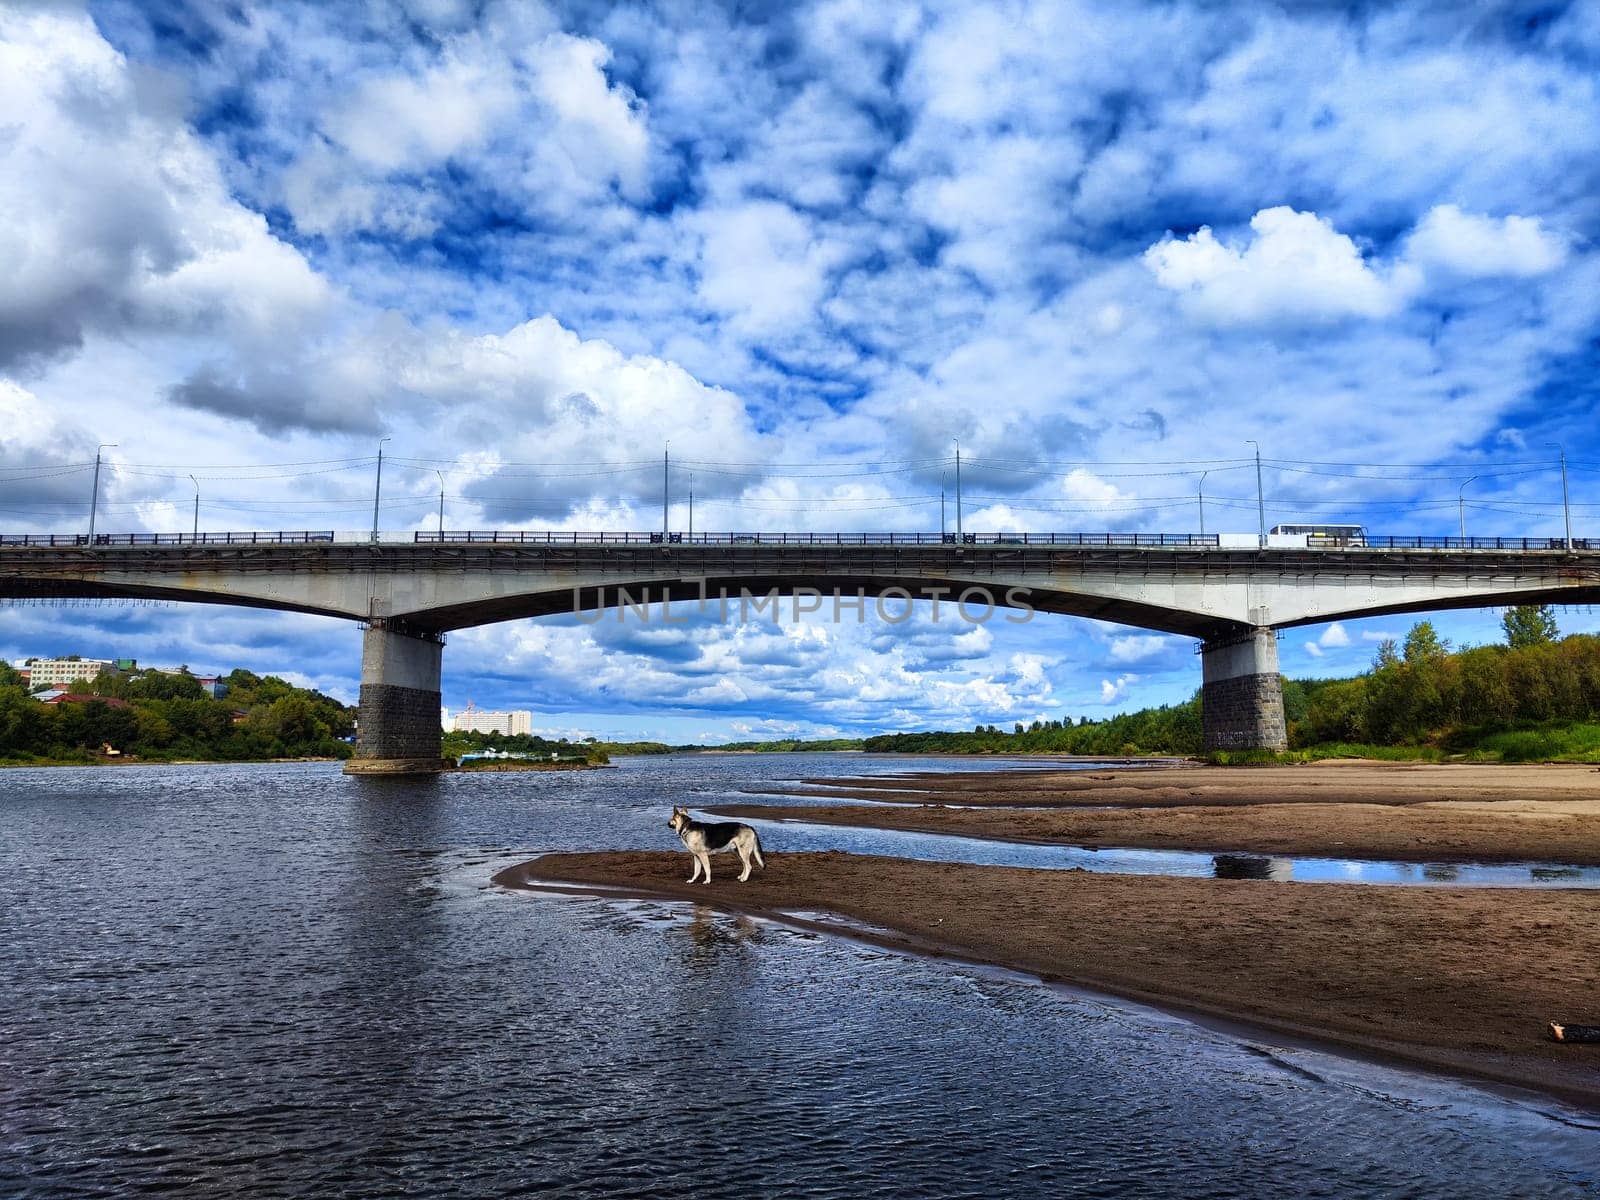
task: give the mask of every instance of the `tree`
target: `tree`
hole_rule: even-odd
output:
[[[1449,643],[1440,639],[1430,621],[1422,621],[1415,624],[1406,636],[1403,647],[1403,658],[1406,663],[1418,663],[1441,658],[1449,652]]]
[[[1559,632],[1551,605],[1529,605],[1509,607],[1503,616],[1502,625],[1505,632],[1508,646],[1515,649],[1551,643],[1557,639]]]
[[[1395,642],[1392,638],[1383,640],[1376,651],[1373,663],[1374,670],[1380,670],[1398,665],[1400,660],[1398,650]]]

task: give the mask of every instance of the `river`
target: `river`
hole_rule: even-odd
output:
[[[182,1187],[197,1195],[636,1196],[1576,1196],[1600,1194],[1600,1120],[1557,1103],[1296,1047],[997,972],[899,956],[848,940],[678,905],[513,894],[488,886],[492,871],[543,850],[676,846],[665,824],[669,808],[788,778],[958,766],[947,762],[812,755],[625,758],[614,771],[467,775],[428,780],[345,779],[332,764],[5,770],[0,781],[0,1196],[117,1196]],[[819,844],[827,830],[768,830],[768,852]]]

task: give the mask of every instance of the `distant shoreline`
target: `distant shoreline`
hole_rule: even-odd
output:
[[[504,773],[594,770],[608,768],[612,764],[587,762],[507,759],[475,760],[469,763],[459,763],[450,773]]]
[[[113,768],[159,766],[214,765],[252,765],[325,762],[342,762],[347,760],[329,756],[308,756],[302,757],[256,759],[168,759],[130,758],[103,759],[92,761],[57,759],[30,761],[0,760],[0,769],[63,768]]]

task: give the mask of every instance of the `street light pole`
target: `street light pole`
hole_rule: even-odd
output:
[[[379,540],[379,513],[381,493],[381,483],[383,460],[383,444],[391,438],[381,438],[378,445],[374,500],[373,521],[371,535],[371,542],[376,545]]]
[[[1466,536],[1464,520],[1464,488],[1480,476],[1472,476],[1463,482],[1458,491],[1458,509],[1460,536],[1464,543]]]
[[[93,477],[88,535],[90,545],[94,545],[94,538],[97,512],[98,488],[102,458],[101,452],[107,448],[116,448],[117,444],[100,444],[97,448]]]
[[[200,491],[197,479],[193,474],[189,474],[195,489],[194,513],[192,537],[192,541],[198,543],[198,522],[200,499]]]
[[[1203,538],[1205,534],[1203,486],[1209,471],[1202,471],[1199,481],[1198,488],[1199,512],[1199,533]]]
[[[1255,461],[1258,486],[1258,531],[1259,547],[1263,549],[1267,546],[1267,539],[1264,512],[1264,493],[1262,477],[1261,457],[1259,443],[1252,439],[1246,439],[1247,444],[1255,445]]]
[[[1571,529],[1570,508],[1565,460],[1564,447],[1561,443],[1550,442],[1545,445],[1556,447],[1560,453],[1560,466],[1562,481],[1564,519],[1565,525],[1565,547],[1569,553],[1572,549],[1572,536]]]
[[[664,449],[663,472],[663,521],[662,526],[663,540],[666,536],[669,528],[670,478],[670,440]]]
[[[958,542],[962,540],[963,530],[963,514],[961,476],[961,457],[959,441],[955,441],[955,480],[956,502],[956,521]]]
[[[442,472],[436,469],[435,473],[439,480],[440,486],[440,502],[439,509],[438,530],[440,541],[443,542],[444,522],[445,488]]]
[[[692,544],[694,529],[693,523],[694,507],[694,476],[692,471],[689,476],[688,493],[688,539]]]

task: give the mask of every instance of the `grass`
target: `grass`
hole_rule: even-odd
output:
[[[1574,723],[1566,725],[1507,731],[1483,736],[1476,741],[1476,750],[1494,754],[1503,762],[1600,762],[1600,723]]]

